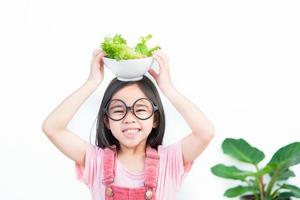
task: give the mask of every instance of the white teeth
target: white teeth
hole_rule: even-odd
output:
[[[142,131],[138,129],[132,129],[124,131],[124,133],[139,133]]]

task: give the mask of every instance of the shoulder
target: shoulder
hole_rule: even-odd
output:
[[[103,157],[104,149],[101,148],[96,145],[92,144],[89,143],[86,150],[86,154],[85,156],[87,160],[93,160],[98,159]]]
[[[193,162],[184,163],[183,159],[182,148],[182,139],[179,140],[173,143],[166,145],[159,145],[158,147],[158,151],[160,158],[160,169],[161,176],[165,177],[167,180],[173,182],[171,183],[178,186],[181,185],[181,184],[188,172],[190,172]]]
[[[158,148],[158,154],[160,155],[162,162],[166,162],[170,164],[176,165],[178,166],[180,170],[184,169],[184,172],[189,172],[193,164],[193,161],[185,162],[184,162],[182,149],[182,145],[183,139],[181,139],[173,143],[166,145],[159,145]]]
[[[98,153],[104,151],[104,149],[97,146],[98,145],[92,144],[89,143],[87,147],[87,151],[88,150],[92,152],[97,152]]]
[[[170,144],[164,145],[159,145],[158,148],[158,152],[161,162],[161,163],[170,164],[175,162],[179,163],[182,157],[181,140],[178,141]]]
[[[172,153],[174,153],[181,150],[181,148],[182,140],[180,140],[178,141],[170,144],[164,145],[159,145],[158,148],[158,154],[160,155],[164,155]]]

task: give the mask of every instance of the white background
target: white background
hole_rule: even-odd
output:
[[[105,36],[120,33],[133,45],[141,36],[151,33],[153,37],[149,45],[160,45],[170,59],[171,74],[174,84],[179,91],[194,102],[206,115],[216,127],[216,137],[202,155],[196,160],[192,169],[179,192],[178,199],[211,199],[216,200],[227,199],[222,196],[225,189],[238,183],[213,176],[209,168],[218,163],[238,164],[222,153],[220,146],[225,137],[242,138],[263,151],[267,156],[260,166],[268,162],[275,151],[286,144],[300,140],[300,96],[299,92],[300,42],[300,1],[266,1],[260,0],[244,1],[240,0],[232,1],[194,1],[190,0],[180,1],[164,0],[140,1],[71,1],[13,0],[0,3],[0,20],[1,24],[0,39],[1,110],[0,151],[1,160],[0,199],[29,199],[34,200],[71,199],[75,200],[90,199],[89,191],[84,184],[76,180],[74,163],[66,157],[46,138],[41,129],[42,122],[49,113],[63,100],[82,85],[87,79],[93,50],[99,46]],[[101,100],[101,94],[114,75],[106,69],[104,82],[85,102],[68,127],[87,140]],[[167,118],[165,144],[171,144],[191,132],[183,119],[170,103],[163,97]],[[293,178],[289,182],[300,186],[300,165],[292,168],[299,175]]]

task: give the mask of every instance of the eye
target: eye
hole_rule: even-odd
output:
[[[138,109],[137,112],[146,112],[148,110],[142,109]]]
[[[117,110],[113,111],[113,113],[124,113],[124,111],[120,110]]]

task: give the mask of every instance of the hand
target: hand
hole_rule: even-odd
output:
[[[104,77],[104,66],[103,57],[105,56],[105,52],[104,52],[100,49],[95,49],[93,52],[93,56],[91,61],[90,70],[90,74],[88,78],[88,81],[91,81],[97,83],[95,84],[100,84],[102,81]]]
[[[153,77],[156,80],[157,84],[162,91],[163,92],[170,87],[173,87],[173,85],[171,81],[169,67],[169,60],[168,56],[161,51],[162,50],[158,50],[153,52],[153,57],[155,61],[159,64],[159,73],[156,73],[154,69],[150,68],[148,71]]]

